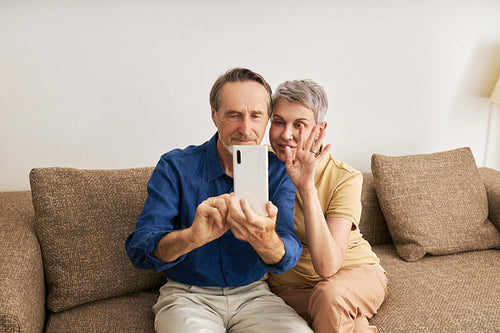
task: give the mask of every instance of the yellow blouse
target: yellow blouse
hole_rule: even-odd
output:
[[[344,163],[335,159],[328,153],[318,165],[315,174],[315,184],[322,209],[326,218],[333,217],[345,218],[353,223],[353,228],[350,232],[345,262],[341,268],[354,265],[367,264],[381,265],[378,258],[367,241],[363,239],[358,227],[361,214],[361,202],[362,174],[358,171]],[[287,284],[303,284],[314,285],[322,279],[314,270],[311,256],[306,236],[302,201],[297,191],[295,202],[294,215],[295,231],[303,246],[303,252],[296,266],[283,274],[269,274],[268,283],[272,286]]]

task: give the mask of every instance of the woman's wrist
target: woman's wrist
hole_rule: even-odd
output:
[[[314,185],[310,185],[312,186],[297,187],[298,191],[300,195],[303,200],[308,197],[317,197],[317,191]]]

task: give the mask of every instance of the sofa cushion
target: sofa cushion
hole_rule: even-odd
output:
[[[443,256],[427,256],[416,262],[405,262],[397,254],[392,244],[372,247],[374,251],[380,259],[389,279],[387,298],[370,322],[378,328],[379,332],[402,332],[406,333],[439,332],[497,332],[500,325],[500,308],[497,303],[500,292],[500,250],[473,251]]]
[[[39,242],[35,234],[33,225],[34,215],[30,191],[18,191],[14,192],[0,192],[0,320],[0,332],[41,332],[44,326],[45,314],[45,292],[44,275]]]
[[[131,264],[125,250],[125,240],[129,233],[133,231],[137,218],[141,211],[147,195],[146,184],[154,168],[144,168],[113,170],[80,170],[68,168],[36,168],[31,171],[30,180],[36,219],[35,230],[40,242],[48,291],[47,298],[47,307],[55,313],[86,303],[160,286],[166,280],[156,272],[136,270]]]
[[[489,219],[495,226],[500,231],[500,171],[493,169],[484,167],[479,169],[480,174],[484,182],[488,199]]]
[[[45,333],[65,333],[69,332],[74,333],[103,332],[151,333],[155,333],[154,326],[154,315],[152,309],[159,295],[158,289],[155,291],[144,291],[85,304],[65,311],[49,315],[47,322]],[[69,324],[71,329],[67,330]]]
[[[488,203],[485,189],[470,148],[460,148],[454,150],[430,154],[390,157],[377,154],[372,155],[372,170],[378,199],[398,254],[405,260],[414,261],[423,257],[426,253],[440,255],[480,249],[500,248],[500,234],[488,219]]]

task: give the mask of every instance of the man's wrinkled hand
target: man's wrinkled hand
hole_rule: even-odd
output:
[[[266,204],[266,209],[268,216],[257,215],[251,208],[249,204],[243,199],[238,200],[233,192],[226,200],[226,205],[228,210],[227,215],[227,222],[234,236],[240,240],[247,241],[256,251],[264,262],[269,265],[276,264],[281,260],[285,253],[284,244],[276,232],[276,222],[278,210],[269,200]]]
[[[227,222],[227,218],[228,210],[226,204],[226,199],[230,194],[224,194],[217,197],[211,197],[202,202],[197,208],[195,217],[191,229],[192,234],[196,241],[206,243],[220,237],[229,230],[229,226]]]

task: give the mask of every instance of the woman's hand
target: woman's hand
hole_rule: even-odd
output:
[[[292,182],[297,188],[299,191],[315,189],[314,178],[315,170],[319,162],[327,154],[330,149],[330,144],[327,145],[321,149],[322,143],[326,135],[326,131],[320,125],[315,125],[311,131],[308,138],[304,141],[304,128],[300,126],[296,151],[294,156],[291,148],[287,147],[285,149],[285,160],[287,172]]]

